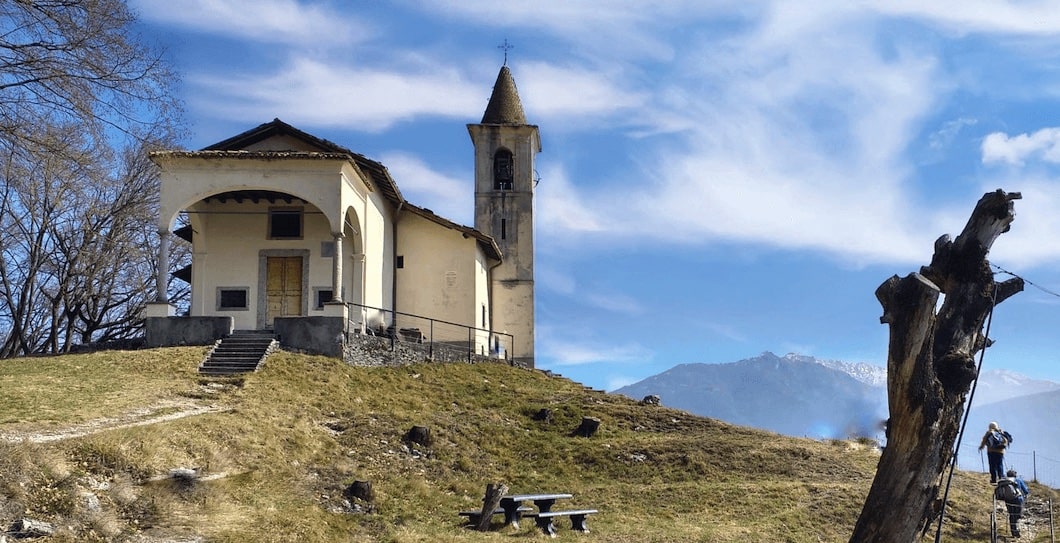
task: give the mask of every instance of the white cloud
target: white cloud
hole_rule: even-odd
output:
[[[406,153],[386,153],[381,159],[407,200],[418,206],[431,209],[434,213],[459,224],[473,226],[474,221],[472,193],[470,189],[472,181],[466,178],[448,176],[435,171],[417,157]]]
[[[730,1],[703,2],[694,0],[677,0],[655,3],[648,9],[640,2],[624,0],[585,2],[572,2],[564,0],[541,0],[533,2],[514,2],[500,3],[490,0],[440,0],[422,4],[423,9],[431,10],[437,15],[465,22],[470,21],[489,28],[515,28],[545,31],[577,45],[569,51],[569,55],[579,57],[620,57],[624,58],[669,60],[674,55],[674,43],[667,30],[675,26],[724,16],[731,20],[735,13],[757,9],[744,2]],[[518,58],[523,48],[532,49],[533,43],[523,44],[516,42],[511,56]]]
[[[595,291],[585,288],[581,294],[582,300],[594,307],[602,310],[629,315],[636,315],[643,312],[642,304],[636,298],[620,293]]]
[[[650,360],[652,355],[650,350],[637,343],[628,343],[617,345],[587,341],[583,342],[549,339],[541,342],[543,348],[539,349],[538,358],[550,360],[555,366],[574,366],[601,362],[614,363],[623,363],[644,362]]]
[[[482,83],[469,84],[456,70],[446,68],[418,69],[403,73],[397,70],[360,69],[303,58],[296,58],[270,75],[246,74],[201,75],[191,78],[191,84],[200,89],[192,96],[205,96],[197,108],[206,114],[218,118],[236,120],[253,120],[276,117],[301,125],[351,128],[366,131],[380,131],[404,120],[424,115],[437,115],[465,119],[482,114]],[[438,100],[438,89],[446,89],[445,100]]]
[[[983,163],[1002,162],[1017,166],[1023,165],[1025,161],[1033,157],[1037,157],[1046,162],[1060,163],[1060,128],[1051,127],[1041,129],[1031,134],[1022,133],[1012,137],[1000,132],[991,133],[984,138],[981,148]]]
[[[538,229],[546,235],[552,233],[560,235],[566,232],[602,232],[605,228],[605,219],[597,214],[606,211],[595,209],[582,201],[584,197],[592,198],[592,194],[581,194],[571,185],[564,170],[558,166],[551,166],[544,169],[541,181],[535,192],[537,217],[535,221]]]
[[[995,0],[951,0],[927,2],[916,0],[876,0],[869,5],[880,13],[892,16],[915,17],[960,33],[981,32],[1039,35],[1054,35],[1060,31],[1060,13],[1056,9],[1055,3],[1049,0],[1029,0],[1017,2],[999,2]]]
[[[1022,193],[1022,199],[1014,201],[1015,218],[1009,230],[996,240],[991,251],[990,260],[1015,271],[1044,262],[1060,260],[1060,238],[1056,234],[1060,229],[1060,178],[1050,178],[1016,171],[1011,178],[996,181],[997,185],[984,185],[984,193],[990,190],[986,186],[1004,186],[1006,191]]]
[[[181,27],[191,31],[269,43],[318,47],[326,44],[340,45],[366,39],[371,35],[370,26],[355,20],[344,13],[318,3],[307,3],[294,0],[133,0],[132,4],[145,21]]]
[[[561,121],[557,126],[561,129],[573,118],[580,119],[576,125],[567,127],[583,130],[592,125],[585,124],[595,118],[611,116],[636,109],[642,106],[648,97],[641,91],[622,90],[619,75],[600,73],[586,69],[582,66],[562,66],[541,62],[525,62],[519,64],[513,71],[525,109],[534,113],[532,122],[549,124],[550,120]]]

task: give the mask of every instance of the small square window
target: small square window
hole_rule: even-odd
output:
[[[221,287],[217,289],[217,309],[221,311],[230,310],[248,310],[248,295],[249,289],[245,287],[232,288],[226,287]]]
[[[268,239],[302,239],[303,235],[303,212],[302,208],[296,207],[281,207],[276,208],[270,208],[268,214],[269,222],[268,229]]]
[[[331,258],[335,257],[335,253],[336,245],[334,241],[321,241],[321,258]]]
[[[328,289],[318,288],[314,289],[315,293],[315,309],[323,309],[324,305],[329,302],[333,301],[333,289]]]

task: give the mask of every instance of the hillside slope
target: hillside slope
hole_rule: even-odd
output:
[[[204,349],[182,348],[0,361],[0,526],[9,527],[23,517],[55,523],[59,531],[47,541],[225,542],[438,541],[493,541],[534,534],[532,522],[517,530],[480,534],[464,527],[456,511],[479,508],[486,483],[503,481],[514,491],[572,492],[571,506],[600,509],[589,521],[592,534],[570,534],[568,523],[560,525],[560,539],[617,542],[846,542],[872,478],[878,453],[857,442],[788,438],[588,389],[563,378],[498,364],[421,365],[396,368],[353,368],[333,359],[280,352],[270,358],[262,371],[233,381],[202,379],[194,371]],[[945,527],[946,541],[982,541],[988,538],[989,495],[983,475],[957,473]],[[352,481],[371,481],[375,496],[371,503],[342,496]],[[429,447],[402,443],[411,426],[429,426],[433,441]],[[601,430],[590,439],[571,435],[586,415],[601,419]],[[196,469],[199,478],[193,481],[168,476],[176,468]],[[551,420],[534,420],[541,409],[551,410]]]

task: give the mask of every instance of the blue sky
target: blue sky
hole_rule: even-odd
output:
[[[504,2],[478,0],[365,2],[290,0],[129,0],[141,15],[143,37],[164,47],[168,59],[180,72],[191,132],[186,148],[200,148],[276,118],[386,164],[407,199],[462,224],[473,224],[473,155],[465,124],[479,122],[503,59],[502,42],[513,44],[507,55],[529,122],[540,126],[543,148],[537,162],[536,293],[538,366],[608,391],[683,363],[736,361],[769,351],[885,365],[888,338],[873,291],[890,275],[906,275],[929,262],[938,235],[959,233],[982,193],[1000,188],[1021,192],[1012,229],[995,243],[990,261],[1035,283],[996,310],[984,365],[1060,382],[1060,128],[1060,13],[1051,2],[923,1],[670,1],[651,5],[631,0]]]

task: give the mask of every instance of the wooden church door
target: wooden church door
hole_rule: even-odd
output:
[[[268,257],[266,264],[267,269],[266,278],[267,311],[266,320],[266,325],[271,327],[276,316],[300,316],[302,309],[302,291],[303,259],[299,256],[294,257]]]

